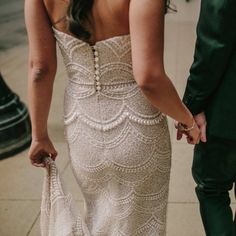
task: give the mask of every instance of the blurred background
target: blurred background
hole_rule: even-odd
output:
[[[1,54],[3,50],[10,49],[17,46],[24,44],[27,42],[26,32],[24,24],[23,7],[24,9],[24,0],[1,0],[0,3],[0,28],[1,26],[0,35],[0,46]]]
[[[0,160],[0,236],[40,236],[39,223],[42,183],[46,171],[31,166],[27,156],[27,148],[17,154]],[[200,218],[197,201],[194,190],[195,185],[191,176],[192,152],[192,146],[186,144],[185,140],[177,142],[175,138],[175,131],[173,125],[173,121],[169,120],[171,134],[173,147],[173,153],[171,179],[169,199],[167,232],[167,236],[203,236],[204,234]],[[18,94],[20,99],[27,107],[27,62],[28,52],[26,31],[24,25],[23,8],[24,0],[0,0],[0,71],[5,81],[14,93]],[[181,97],[184,90],[189,69],[193,60],[193,54],[196,35],[196,25],[198,17],[200,4],[200,0],[191,0],[187,2],[184,0],[174,0],[179,12],[166,15],[165,58],[165,62],[167,73],[171,78]],[[69,190],[71,191],[82,211],[83,209],[83,199],[73,177],[68,163],[67,148],[63,134],[63,101],[64,85],[67,78],[65,73],[64,68],[60,54],[58,54],[59,61],[57,74],[54,87],[54,93],[49,120],[49,132],[59,154],[57,160],[57,164]],[[235,209],[236,203],[235,201],[231,204]],[[4,114],[0,112],[0,119]]]

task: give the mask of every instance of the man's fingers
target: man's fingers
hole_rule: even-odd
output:
[[[206,124],[205,124],[200,127],[201,135],[201,141],[203,142],[207,142],[206,133]]]

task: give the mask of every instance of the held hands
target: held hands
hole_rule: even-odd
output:
[[[207,141],[206,136],[206,127],[207,123],[206,122],[206,118],[204,112],[203,112],[196,115],[194,117],[195,125],[188,130],[190,131],[186,131],[178,127],[182,126],[178,124],[180,123],[176,123],[175,126],[177,129],[177,140],[181,140],[184,134],[187,138],[187,142],[190,144],[198,144],[200,141],[205,142]]]
[[[48,136],[44,138],[39,140],[33,139],[31,144],[30,149],[28,154],[32,165],[36,166],[37,167],[45,167],[46,165],[44,161],[44,158],[48,156],[49,156],[55,161],[57,154],[57,152]]]

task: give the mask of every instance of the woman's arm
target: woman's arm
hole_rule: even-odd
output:
[[[29,68],[28,91],[29,95],[30,111],[32,126],[32,134],[33,138],[38,140],[42,139],[48,135],[47,130],[47,122],[51,100],[55,75],[56,71],[56,45],[44,4],[42,0],[25,0],[25,19],[29,42]]]
[[[47,123],[51,101],[54,81],[56,70],[56,45],[55,41],[45,7],[44,6],[43,0],[25,0],[25,19],[29,42],[29,66],[28,85],[29,105],[32,128],[32,141],[29,153],[29,156],[33,165],[41,167],[45,166],[42,159],[49,154],[54,160],[57,154],[48,136]]]
[[[175,88],[165,73],[163,62],[164,40],[164,26],[165,0],[130,0],[130,28],[132,48],[132,57],[134,76],[137,82],[144,94],[154,106],[177,121],[182,123],[189,127],[191,127],[193,123],[193,116],[181,101],[177,93]]]

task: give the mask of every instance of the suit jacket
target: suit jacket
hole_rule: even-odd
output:
[[[208,134],[229,139],[236,140],[236,0],[202,0],[201,5],[201,10],[197,28],[197,39],[194,58],[194,61],[190,70],[190,75],[188,79],[183,101],[194,115],[204,111],[206,114],[208,126],[207,131]]]

